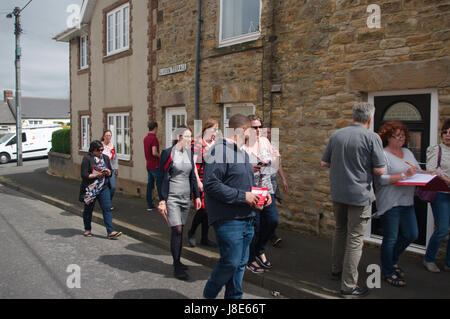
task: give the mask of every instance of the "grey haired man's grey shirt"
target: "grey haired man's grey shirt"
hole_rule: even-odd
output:
[[[330,163],[330,184],[332,200],[335,202],[356,206],[368,206],[375,200],[375,196],[372,185],[373,179],[373,169],[386,167],[386,163],[381,138],[373,132],[367,130],[365,126],[354,123],[346,127],[341,129],[332,134],[330,138],[322,158],[323,162]]]

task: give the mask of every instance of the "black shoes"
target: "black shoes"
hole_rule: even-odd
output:
[[[341,293],[342,297],[347,298],[359,298],[368,295],[369,291],[369,289],[367,288],[363,288],[356,286],[357,287],[352,290],[347,292],[341,290]]]
[[[179,280],[185,281],[189,280],[189,276],[186,272],[185,269],[187,266],[180,264],[176,266],[174,266],[174,277]]]

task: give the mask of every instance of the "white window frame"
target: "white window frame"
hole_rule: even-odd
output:
[[[90,145],[90,126],[89,124],[90,120],[90,116],[88,115],[84,115],[80,117],[80,136],[81,140],[80,141],[81,151],[85,151],[86,153],[89,149]],[[87,137],[86,138],[86,139],[83,138]],[[83,142],[86,141],[85,143]]]
[[[112,131],[112,142],[116,150],[116,154],[118,159],[126,161],[131,161],[131,120],[129,112],[122,112],[120,113],[107,113],[107,125],[108,129]],[[121,139],[120,141],[123,146],[123,149],[120,153],[117,146],[118,139],[117,128],[117,118],[121,118],[121,123],[122,127],[120,129],[122,130]],[[129,153],[124,153],[126,144],[125,131],[124,122],[125,124],[125,117],[128,117],[128,127],[130,139],[130,142],[128,146]],[[111,118],[113,118],[113,123],[111,122]]]
[[[223,1],[225,0],[220,0],[220,6],[219,29],[219,47],[223,47],[230,46],[241,43],[243,43],[251,41],[256,40],[261,36],[261,17],[262,5],[262,1],[260,0],[259,13],[259,23],[258,30],[254,32],[241,35],[233,37],[226,39],[222,39],[223,34],[222,30],[223,16],[224,11],[223,8]]]
[[[116,54],[125,51],[129,49],[130,41],[130,5],[131,4],[127,3],[111,11],[106,14],[106,55],[108,56]],[[124,16],[124,13],[127,8],[127,15]],[[113,26],[109,25],[111,20],[112,25]],[[111,40],[111,47],[110,44],[110,38]]]
[[[29,125],[41,125],[43,124],[43,120],[28,120]]]
[[[223,129],[224,134],[226,134],[226,130],[228,127],[229,120],[227,117],[227,110],[228,108],[241,107],[252,107],[252,114],[255,114],[255,105],[252,103],[234,103],[230,104],[224,104],[223,113],[223,119],[224,119],[223,123],[224,125]]]
[[[80,37],[80,70],[87,69],[89,66],[89,48],[88,35],[84,35]]]
[[[187,121],[187,112],[185,107],[169,107],[167,108],[166,109],[166,133],[166,148],[173,146],[172,145],[172,134],[174,129],[172,123],[172,116],[184,116],[185,122],[182,124],[186,125]]]

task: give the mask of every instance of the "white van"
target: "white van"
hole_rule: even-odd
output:
[[[62,125],[55,125],[39,126],[27,126],[22,128],[22,159],[41,157],[47,156],[51,148],[52,133],[57,130],[62,129]],[[8,133],[0,138],[0,164],[8,163],[11,160],[17,160],[17,150],[16,133]]]

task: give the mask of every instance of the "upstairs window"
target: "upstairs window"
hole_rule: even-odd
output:
[[[80,69],[84,69],[88,68],[89,64],[88,57],[88,36],[86,35],[80,37]]]
[[[220,37],[219,46],[227,46],[239,43],[255,40],[259,38],[261,31],[260,27],[261,5],[261,0],[220,0]]]
[[[107,21],[107,55],[111,55],[117,53],[128,50],[129,48],[129,41],[130,33],[129,35],[130,25],[130,5],[131,4],[127,3],[109,12],[106,17]]]

